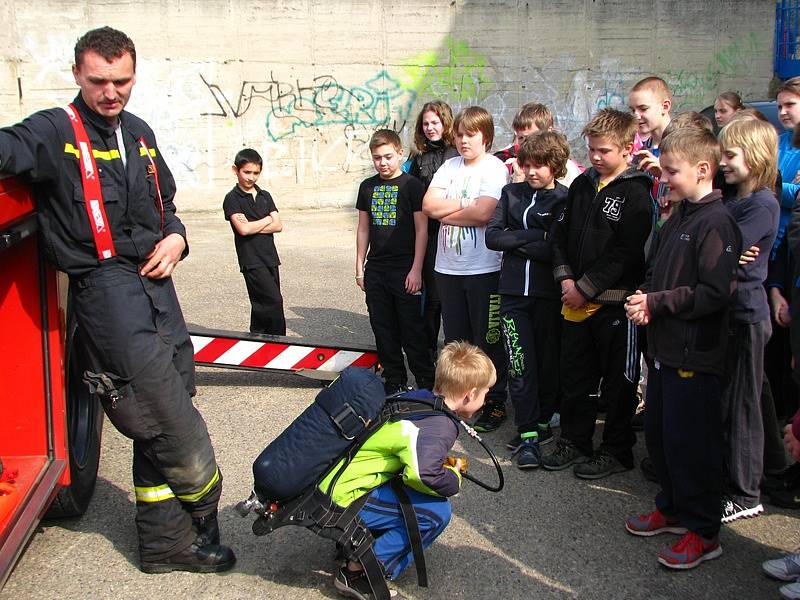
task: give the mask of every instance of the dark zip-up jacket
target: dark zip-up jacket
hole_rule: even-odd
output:
[[[734,218],[722,203],[720,191],[714,191],[697,203],[683,201],[660,230],[656,247],[652,249],[655,259],[642,289],[647,293],[647,305],[652,318],[647,327],[648,355],[670,367],[701,372],[723,375],[728,334],[729,310],[736,290],[738,261],[742,248],[742,237]]]
[[[752,193],[744,198],[739,199],[734,197],[725,198],[723,202],[733,216],[742,234],[742,245],[745,250],[756,244],[761,252],[754,262],[738,267],[738,282],[736,298],[731,310],[731,320],[741,323],[754,323],[770,319],[769,303],[764,285],[768,272],[768,264],[778,230],[780,207],[774,192],[766,187]]]
[[[487,227],[485,237],[487,248],[504,252],[498,292],[502,294],[559,299],[561,295],[560,290],[553,277],[551,228],[563,211],[568,191],[564,185],[556,183],[555,188],[534,190],[527,182],[507,184],[503,189],[495,211]]]
[[[409,170],[409,174],[417,178],[423,183],[426,192],[436,172],[446,160],[458,156],[458,152],[454,147],[445,145],[442,141],[434,142],[428,141],[429,150],[425,152],[418,154],[413,158]],[[438,220],[429,217],[428,223],[429,247],[432,242],[435,248],[435,241],[438,235],[440,224]]]
[[[567,279],[575,280],[577,289],[589,301],[601,304],[623,304],[625,300],[643,281],[646,273],[645,252],[644,248],[653,224],[653,203],[650,192],[651,180],[647,174],[631,167],[598,191],[600,175],[593,167],[576,178],[570,187],[563,216],[556,224],[553,231],[553,272],[557,283]]]
[[[61,107],[37,112],[16,125],[0,129],[0,172],[19,176],[32,185],[46,256],[60,270],[74,276],[85,275],[100,265],[86,210],[79,161],[80,153],[69,119]],[[153,132],[143,120],[125,111],[119,115],[122,131],[127,166],[123,166],[114,128],[101,116],[90,110],[79,94],[73,102],[81,116],[95,156],[106,211],[117,256],[114,260],[140,264],[160,240],[174,232],[186,237],[185,228],[175,214],[174,197],[176,189],[174,179],[157,146]],[[139,143],[140,137],[144,140],[156,164],[163,203],[163,232],[152,167]]]

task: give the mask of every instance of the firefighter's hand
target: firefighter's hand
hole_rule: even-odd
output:
[[[445,465],[455,468],[462,474],[466,473],[468,466],[468,459],[465,457],[460,457],[448,456]]]
[[[153,279],[161,279],[170,277],[175,267],[180,260],[182,254],[186,246],[185,240],[180,234],[172,233],[167,236],[157,243],[152,251],[147,256],[147,262],[140,268],[140,275]]]
[[[363,293],[365,291],[364,282],[364,277],[363,273],[360,275],[356,275],[355,278],[356,284]]]

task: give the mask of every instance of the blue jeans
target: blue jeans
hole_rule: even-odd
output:
[[[400,503],[390,484],[386,483],[372,491],[359,515],[375,538],[374,551],[390,580],[395,579],[413,560],[409,538],[400,508]],[[451,509],[449,499],[431,496],[406,487],[406,491],[416,514],[419,525],[423,548],[428,548],[445,529],[451,519]]]

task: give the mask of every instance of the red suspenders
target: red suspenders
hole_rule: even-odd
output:
[[[80,167],[86,211],[90,223],[99,261],[103,261],[116,255],[110,229],[105,211],[97,169],[90,142],[81,118],[74,106],[71,104],[64,108],[72,126],[80,153]]]
[[[86,210],[93,236],[98,256],[100,261],[113,257],[116,253],[104,206],[101,188],[98,177],[96,164],[90,142],[79,113],[71,103],[64,109],[68,116],[71,123],[80,154],[80,166]],[[156,200],[161,220],[160,228],[163,232],[164,218],[163,204],[158,177],[157,167],[153,157],[142,136],[139,141],[141,151],[148,160],[150,164],[148,172],[153,175],[156,189]],[[123,147],[119,152],[125,152]]]

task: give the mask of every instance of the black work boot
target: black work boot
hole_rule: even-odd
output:
[[[140,568],[144,573],[155,574],[166,573],[174,571],[184,571],[200,573],[212,573],[230,570],[236,564],[236,557],[232,550],[227,546],[215,544],[198,545],[198,541],[203,541],[199,538],[196,542],[183,550],[169,557],[155,561],[141,561]]]
[[[200,517],[196,517],[192,519],[193,527],[198,536],[195,543],[199,546],[203,546],[211,544],[216,545],[220,545],[220,533],[216,509],[213,513]]]

